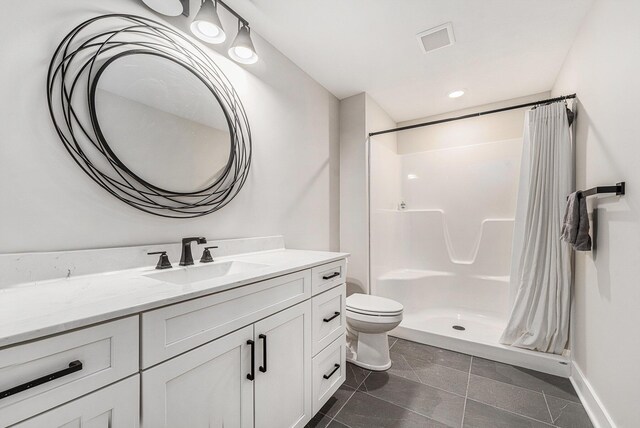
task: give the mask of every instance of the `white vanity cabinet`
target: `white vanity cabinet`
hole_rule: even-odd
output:
[[[255,380],[255,428],[281,428],[286,427],[303,428],[312,416],[312,371],[311,302],[307,301],[271,316],[255,324],[254,329],[258,347],[258,367]]]
[[[139,426],[139,374],[58,407],[20,423],[10,426],[14,428],[68,428],[74,427],[91,428],[102,428],[125,427],[135,428]]]
[[[117,320],[43,339],[18,345],[0,350],[0,423],[0,427],[5,427],[27,419],[135,374],[139,372],[139,325],[138,316],[133,316]],[[64,417],[72,417],[71,410],[64,410]],[[78,413],[78,420],[91,416]]]
[[[303,428],[344,381],[345,347],[344,309],[345,291],[345,260],[285,275],[247,286],[162,308],[142,314],[142,428],[218,427],[224,428]]]
[[[143,427],[227,427],[248,428],[253,427],[254,388],[253,383],[247,376],[251,371],[251,342],[254,337],[253,326],[248,326],[147,370],[142,373],[142,398],[141,419]]]
[[[41,427],[124,428],[303,428],[345,380],[345,291],[346,259],[341,259],[211,294],[129,315],[125,317],[0,349],[0,396],[0,427],[37,428]]]
[[[311,395],[311,303],[306,301],[213,341],[168,361],[144,371],[142,375],[142,426],[148,428],[171,427],[279,428],[286,427],[303,427],[312,416]]]

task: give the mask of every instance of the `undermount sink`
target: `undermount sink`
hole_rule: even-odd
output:
[[[167,270],[144,275],[150,278],[165,282],[181,285],[198,282],[241,273],[266,267],[269,265],[236,261],[223,262],[204,265],[197,265],[189,267]]]

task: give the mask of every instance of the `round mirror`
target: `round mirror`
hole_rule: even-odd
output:
[[[229,119],[216,94],[194,70],[171,58],[160,53],[145,51],[128,51],[110,58],[101,68],[96,76],[92,93],[94,127],[98,136],[111,156],[120,163],[125,171],[150,187],[165,192],[180,194],[195,193],[212,186],[227,171],[232,151],[232,139]]]

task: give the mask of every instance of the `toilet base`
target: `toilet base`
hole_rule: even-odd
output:
[[[358,361],[347,357],[346,361],[350,363],[365,369],[372,371],[385,371],[389,369],[392,365],[392,364],[391,360],[387,365],[381,366],[374,366],[364,363]]]
[[[384,371],[389,369],[392,364],[389,354],[388,336],[386,332],[373,334],[357,333],[352,330],[348,329],[347,340],[347,361],[353,364],[368,370],[377,371]]]

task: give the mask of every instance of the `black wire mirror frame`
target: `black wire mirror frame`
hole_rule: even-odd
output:
[[[154,215],[172,218],[192,218],[212,213],[227,205],[238,193],[247,179],[251,162],[251,134],[248,119],[239,96],[226,76],[204,51],[177,30],[156,21],[135,15],[110,14],[95,17],[85,21],[72,30],[60,43],[52,58],[47,75],[47,96],[49,109],[56,131],[72,158],[90,178],[115,197],[135,208]],[[231,138],[230,156],[224,172],[206,188],[191,192],[175,192],[160,188],[140,178],[115,155],[101,131],[95,110],[95,89],[102,71],[116,58],[131,54],[153,54],[174,61],[199,78],[217,99],[226,116]]]

